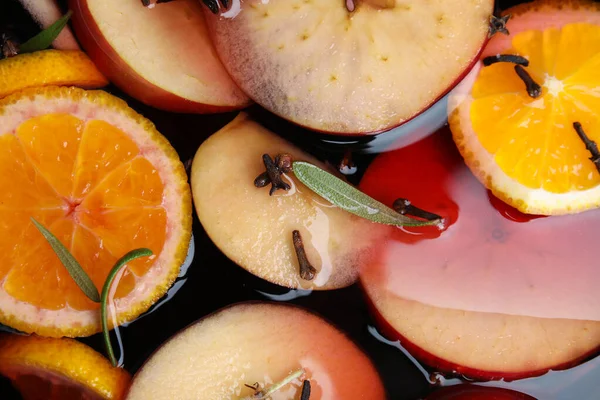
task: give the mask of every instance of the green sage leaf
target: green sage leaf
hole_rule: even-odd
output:
[[[101,297],[101,321],[105,345],[110,360],[113,366],[117,367],[118,363],[115,357],[110,338],[110,331],[108,325],[108,312],[107,308],[110,291],[113,282],[120,271],[120,270],[130,262],[138,258],[153,255],[152,251],[146,248],[141,248],[130,251],[117,261],[109,273],[103,287]]]
[[[382,224],[398,226],[427,226],[439,224],[440,220],[430,221],[424,221],[408,217],[401,214],[389,207],[365,194],[354,187],[328,172],[310,163],[296,160],[293,164],[293,171],[296,177],[305,185],[317,194],[340,208],[370,221]]]
[[[58,36],[67,24],[72,14],[71,9],[67,13],[45,29],[19,46],[19,53],[29,53],[41,50],[47,49]]]
[[[77,285],[90,300],[97,303],[100,302],[100,296],[96,287],[90,277],[83,269],[74,257],[65,246],[61,243],[59,239],[55,236],[46,228],[32,217],[31,218],[32,222],[48,242]]]

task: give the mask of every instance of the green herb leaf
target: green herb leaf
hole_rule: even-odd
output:
[[[51,46],[52,43],[66,26],[72,14],[71,9],[67,13],[47,28],[21,45],[19,47],[19,53],[28,53],[46,49]]]
[[[428,221],[424,221],[408,217],[401,214],[365,194],[354,187],[326,171],[312,164],[301,161],[295,161],[293,164],[293,171],[296,177],[305,185],[320,196],[337,206],[351,213],[371,221],[382,224],[398,226],[427,226],[439,224],[440,220]]]
[[[93,282],[74,257],[64,245],[46,228],[32,217],[31,218],[33,223],[42,234],[48,242],[77,285],[90,300],[97,303],[100,302],[100,296]]]
[[[119,259],[109,273],[102,290],[101,299],[101,321],[104,339],[107,352],[112,365],[116,367],[119,364],[115,357],[111,343],[108,322],[108,311],[107,309],[108,299],[111,287],[114,280],[122,268],[132,261],[138,258],[153,255],[152,251],[146,248],[139,248],[141,249],[136,249],[129,252]]]

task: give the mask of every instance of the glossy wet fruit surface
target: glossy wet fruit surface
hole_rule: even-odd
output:
[[[294,400],[299,398],[303,379],[311,382],[311,400],[360,399],[385,400],[384,388],[372,363],[343,333],[318,316],[293,306],[273,303],[247,303],[234,305],[218,311],[184,330],[165,343],[136,374],[126,400],[165,399],[181,400],[206,399],[246,399],[255,392],[251,387],[264,388],[280,381],[298,369],[304,369],[303,375],[270,396],[274,400]]]
[[[459,148],[471,169],[496,196],[523,212],[542,214],[558,214],[573,213],[597,207],[600,203],[600,173],[586,144],[573,125],[578,122],[591,142],[600,140],[600,123],[597,112],[600,105],[596,91],[600,83],[598,72],[600,68],[600,8],[591,1],[569,1],[544,2],[542,9],[555,14],[546,16],[541,27],[531,27],[525,21],[539,12],[535,6],[519,14],[509,23],[510,37],[493,38],[482,57],[510,54],[524,57],[529,65],[522,68],[540,88],[539,96],[528,94],[525,84],[515,71],[515,64],[508,62],[501,62],[486,66],[480,63],[450,101],[451,107],[460,106],[450,117],[450,125]],[[587,10],[586,18],[577,17],[582,9]]]
[[[342,134],[366,134],[386,130],[401,124],[424,110],[456,84],[475,59],[486,39],[489,15],[493,12],[493,0],[462,0],[426,2],[418,1],[395,1],[392,7],[383,7],[372,1],[357,1],[354,11],[348,11],[343,1],[317,0],[304,2],[244,0],[232,3],[231,7],[215,16],[206,10],[208,25],[218,53],[232,77],[248,95],[265,108],[291,121],[318,131]]]
[[[240,268],[223,255],[207,236],[197,218],[194,218],[194,239],[196,254],[191,267],[178,278],[168,295],[159,301],[153,311],[121,329],[121,334],[125,352],[125,368],[132,373],[136,372],[157,348],[180,329],[222,307],[239,301],[268,299],[305,306],[324,315],[360,344],[381,374],[382,380],[392,399],[413,400],[426,398],[434,389],[428,378],[441,381],[443,385],[451,384],[432,369],[421,370],[419,364],[399,349],[391,342],[382,339],[373,326],[374,322],[367,312],[363,295],[356,284],[337,291],[314,291],[290,290],[271,285]],[[145,106],[128,97],[113,87],[108,87],[110,91],[126,99],[130,105],[157,124],[158,130],[166,135],[178,152],[183,162],[191,160],[200,143],[232,119],[234,114],[207,116],[175,115],[158,111]],[[598,358],[590,362],[566,371],[551,372],[542,377],[512,382],[495,382],[489,384],[509,387],[533,395],[539,399],[586,399],[600,391],[597,378],[599,369]],[[340,150],[337,145],[322,153],[323,146],[307,140],[299,142],[301,149],[316,153],[320,159],[326,159],[335,165],[340,161]],[[4,378],[0,378],[0,393],[9,400],[20,399],[19,395]],[[371,158],[355,155],[354,160],[359,168],[358,174],[349,178],[356,184]],[[103,346],[99,334],[80,340],[103,352]],[[289,129],[277,131],[287,137]],[[501,5],[505,6],[513,3],[501,1]]]
[[[48,243],[31,222],[32,217],[49,229],[71,251],[100,291],[116,260],[134,248],[147,247],[155,253],[152,257],[132,262],[120,281],[115,296],[122,320],[142,312],[169,287],[185,257],[190,233],[190,193],[183,168],[174,151],[151,123],[127,107],[121,100],[102,92],[91,92],[73,88],[48,87],[19,92],[4,99],[0,105],[0,121],[3,131],[0,137],[1,205],[0,209],[2,245],[0,275],[0,320],[20,330],[52,336],[92,334],[99,329],[98,305],[91,302],[77,286]]]
[[[0,333],[0,374],[10,378],[15,386],[19,388],[24,400],[117,400],[122,398],[130,383],[130,375],[121,368],[112,367],[106,358],[89,347],[74,340],[70,339],[45,338],[36,336],[24,336]]]

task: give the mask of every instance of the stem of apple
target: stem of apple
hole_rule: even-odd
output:
[[[258,400],[267,399],[271,395],[290,383],[296,379],[300,378],[301,376],[305,374],[305,370],[302,368],[295,371],[282,380],[278,382],[263,390],[259,391],[254,394],[250,396],[245,397],[240,400]]]

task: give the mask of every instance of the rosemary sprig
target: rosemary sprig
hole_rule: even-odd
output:
[[[100,304],[101,322],[104,340],[108,356],[113,366],[119,366],[114,354],[110,339],[110,332],[107,320],[108,315],[107,311],[109,295],[113,282],[123,267],[132,261],[138,258],[153,255],[152,251],[146,248],[135,249],[127,253],[117,261],[109,273],[103,287],[101,296],[98,292],[93,282],[89,276],[65,246],[61,243],[59,239],[46,228],[32,217],[31,218],[33,223],[48,242],[73,279],[86,296],[92,301]]]
[[[66,26],[72,14],[71,9],[67,13],[47,28],[42,31],[19,46],[19,53],[28,53],[46,49],[51,46],[52,43]]]
[[[124,266],[125,266],[130,262],[138,258],[153,255],[152,251],[146,248],[141,248],[130,251],[118,260],[109,273],[103,287],[101,297],[101,321],[106,351],[113,366],[117,366],[118,363],[115,357],[111,343],[110,336],[110,331],[108,325],[108,308],[107,310],[109,296],[112,284],[114,280]]]
[[[274,384],[269,387],[262,390],[257,390],[253,395],[245,397],[241,400],[262,400],[270,398],[271,395],[301,376],[305,374],[305,370],[302,368],[293,372],[282,380]]]
[[[59,239],[55,236],[45,227],[32,217],[31,218],[32,222],[48,242],[77,285],[90,300],[96,303],[100,303],[100,296],[96,287],[90,277],[83,269],[78,262],[65,246],[61,243]]]

